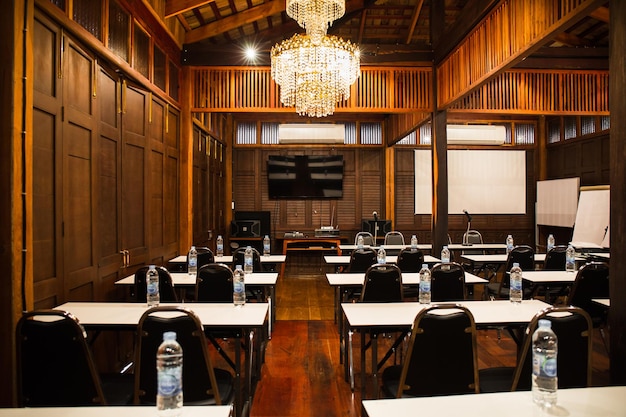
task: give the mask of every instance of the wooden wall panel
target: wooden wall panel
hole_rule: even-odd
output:
[[[549,145],[546,150],[548,163],[547,179],[554,179],[574,177],[581,177],[581,186],[601,185],[609,184],[609,159],[610,155],[609,146],[609,135],[605,133],[592,138],[580,139],[572,139],[555,144]]]

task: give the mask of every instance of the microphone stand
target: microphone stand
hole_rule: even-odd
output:
[[[468,217],[467,228],[467,230],[463,240],[464,240],[462,244],[465,246],[471,246],[471,244],[469,242],[469,234],[471,222]]]

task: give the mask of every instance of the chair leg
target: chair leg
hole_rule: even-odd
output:
[[[609,354],[610,356],[610,351],[608,342],[606,334],[605,329],[602,325],[599,329],[602,340],[608,356]]]
[[[352,331],[348,331],[348,352],[349,380],[351,391],[354,392],[355,385],[354,378],[354,367],[353,350],[353,346],[352,339],[353,333]]]

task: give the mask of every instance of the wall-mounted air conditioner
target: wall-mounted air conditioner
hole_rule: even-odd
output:
[[[454,145],[501,145],[505,142],[506,134],[506,130],[504,126],[498,125],[447,125],[447,143]]]
[[[280,124],[278,133],[279,143],[284,144],[343,144],[345,137],[345,125],[341,124]]]

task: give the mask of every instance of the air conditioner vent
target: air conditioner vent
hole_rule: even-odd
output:
[[[500,145],[504,144],[506,136],[506,130],[504,126],[498,125],[447,125],[447,144],[468,145]]]
[[[278,133],[279,143],[284,144],[343,144],[345,139],[345,125],[341,124],[280,124]]]

